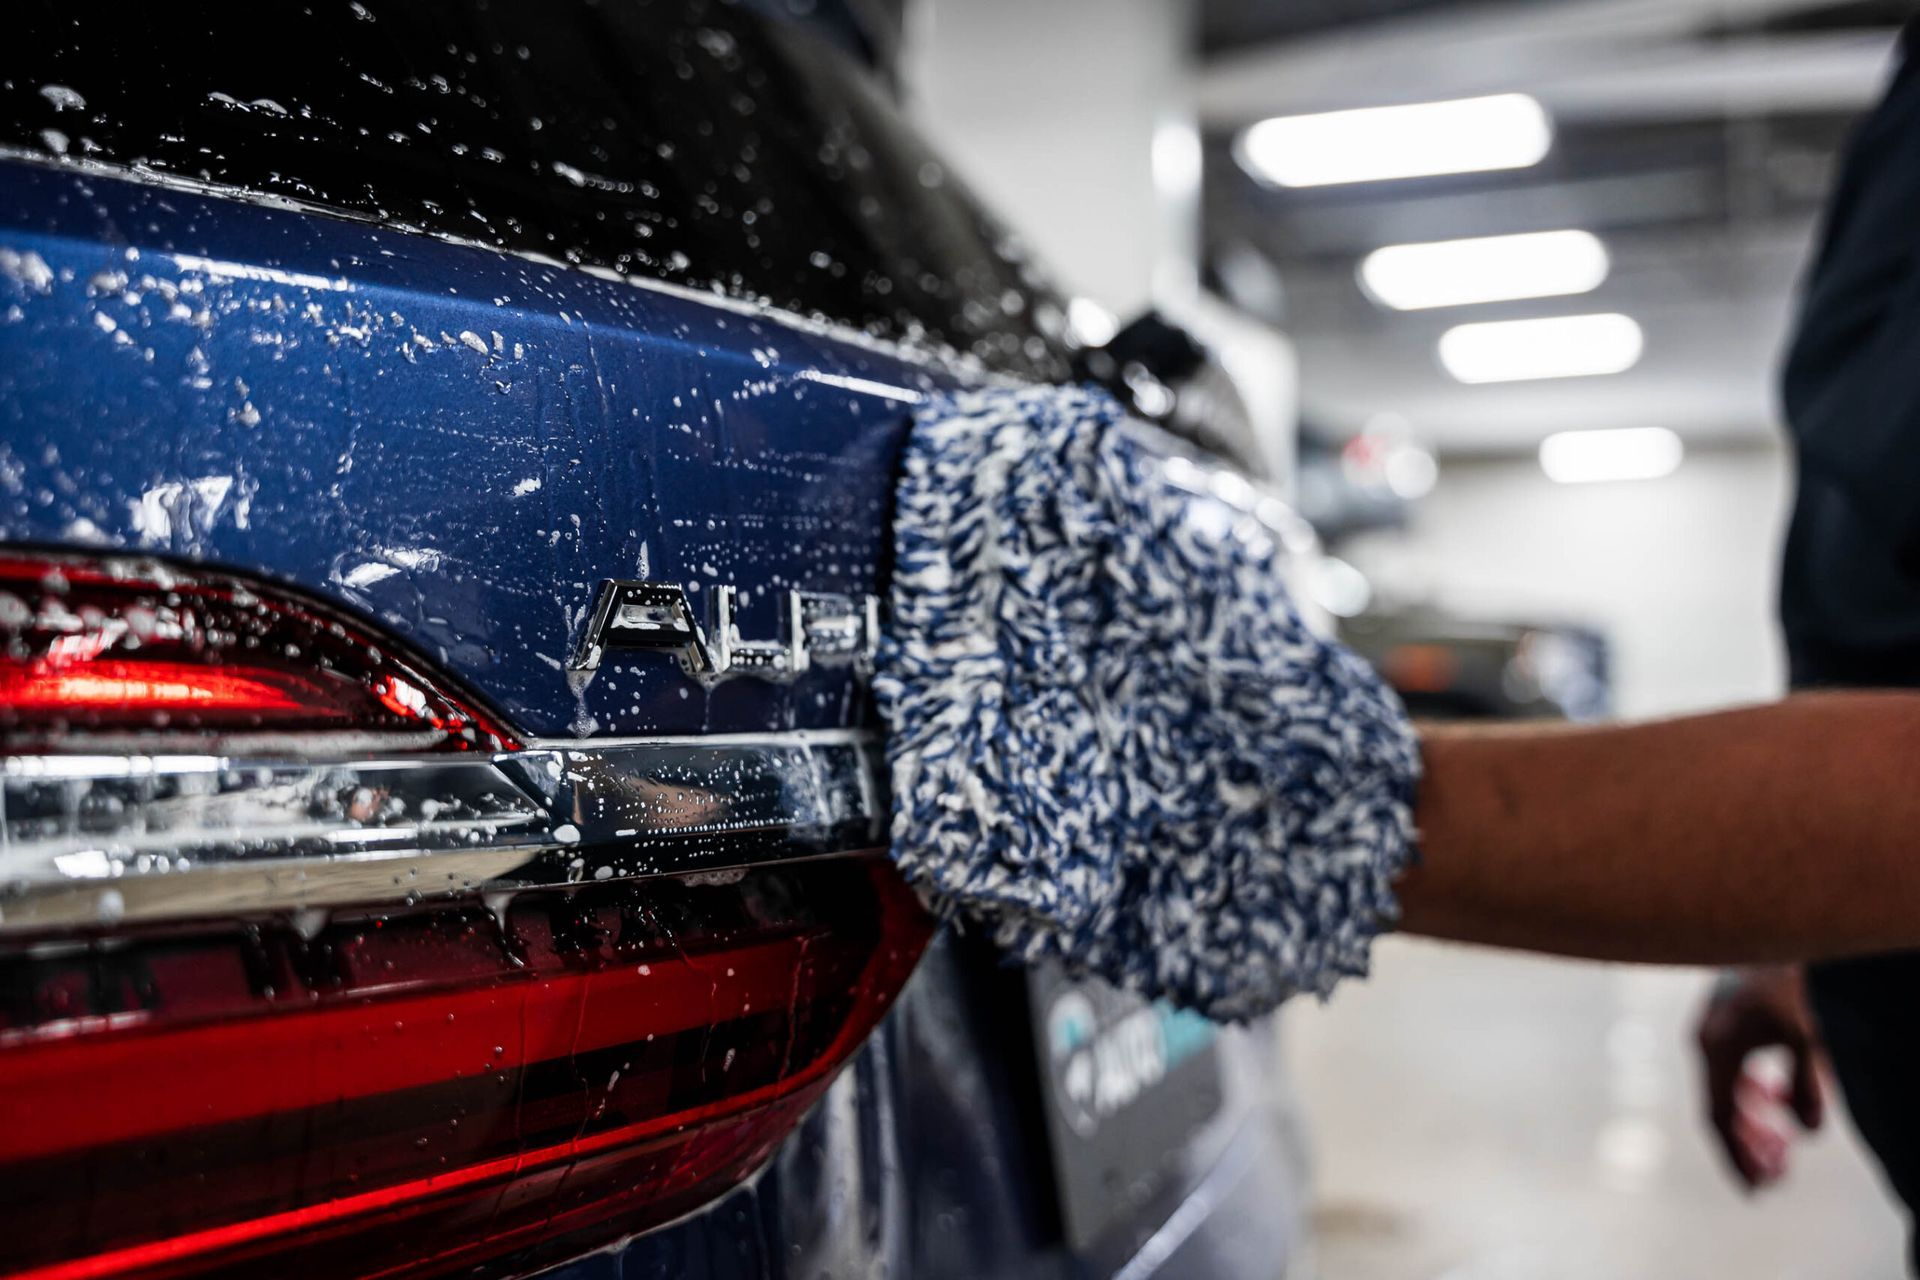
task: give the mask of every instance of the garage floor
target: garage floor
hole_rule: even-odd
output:
[[[1697,972],[1580,965],[1393,939],[1378,948],[1374,981],[1349,985],[1329,1006],[1292,1008],[1282,1024],[1297,1083],[1315,1138],[1319,1280],[1894,1280],[1902,1276],[1903,1228],[1840,1116],[1801,1151],[1786,1184],[1750,1200],[1723,1174],[1698,1122],[1697,1087],[1689,1045],[1693,1010],[1707,978]]]

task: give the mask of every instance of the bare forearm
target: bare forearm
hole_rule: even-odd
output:
[[[1485,730],[1432,726],[1422,734],[1426,772],[1417,813],[1424,863],[1401,880],[1404,930],[1434,936],[1605,959],[1708,963],[1808,959],[1847,953],[1920,946],[1920,694],[1803,695],[1764,707],[1631,726]]]

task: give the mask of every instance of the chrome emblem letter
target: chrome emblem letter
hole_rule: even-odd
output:
[[[743,640],[736,624],[737,590],[731,586],[717,586],[711,594],[706,627],[697,620],[687,592],[678,585],[639,581],[606,580],[601,583],[588,622],[568,664],[573,671],[596,670],[611,650],[672,654],[687,674],[707,685],[744,675],[782,683],[796,679],[813,667],[851,666],[864,675],[869,669],[879,640],[879,603],[877,597],[788,591],[781,596],[781,637],[774,640]]]

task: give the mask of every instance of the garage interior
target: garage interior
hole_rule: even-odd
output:
[[[898,80],[913,112],[970,184],[1051,264],[1083,332],[1096,335],[1153,306],[1240,358],[1267,430],[1264,458],[1285,477],[1332,552],[1322,603],[1440,685],[1473,637],[1522,629],[1597,641],[1604,684],[1557,695],[1563,708],[1641,717],[1757,700],[1785,688],[1774,595],[1791,468],[1777,405],[1778,362],[1825,198],[1852,126],[1883,88],[1911,4],[1890,0],[1056,0],[924,0],[899,12]],[[1311,1139],[1320,1273],[1362,1280],[1772,1276],[1857,1280],[1901,1274],[1902,1224],[1854,1136],[1836,1117],[1797,1154],[1785,1184],[1751,1198],[1735,1188],[1703,1126],[1691,1027],[1711,974],[1586,966],[1399,941],[1380,948],[1376,979],[1283,1019],[1294,1090],[1281,1104]],[[1507,168],[1366,182],[1262,173],[1253,125],[1332,112],[1466,100],[1533,102],[1551,127],[1543,155]],[[1589,277],[1550,297],[1393,306],[1368,256],[1387,247],[1549,232],[1589,254]],[[1609,371],[1496,379],[1448,359],[1458,326],[1624,316],[1632,329]],[[1403,642],[1436,630],[1456,649]]]

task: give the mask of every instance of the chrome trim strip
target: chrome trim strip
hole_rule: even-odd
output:
[[[885,843],[887,792],[877,734],[837,732],[536,745],[490,757],[435,756],[336,762],[208,756],[23,756],[0,759],[0,934],[141,920],[291,911],[350,904],[390,908],[435,893],[496,893],[569,882],[702,873],[762,862],[875,849]]]

